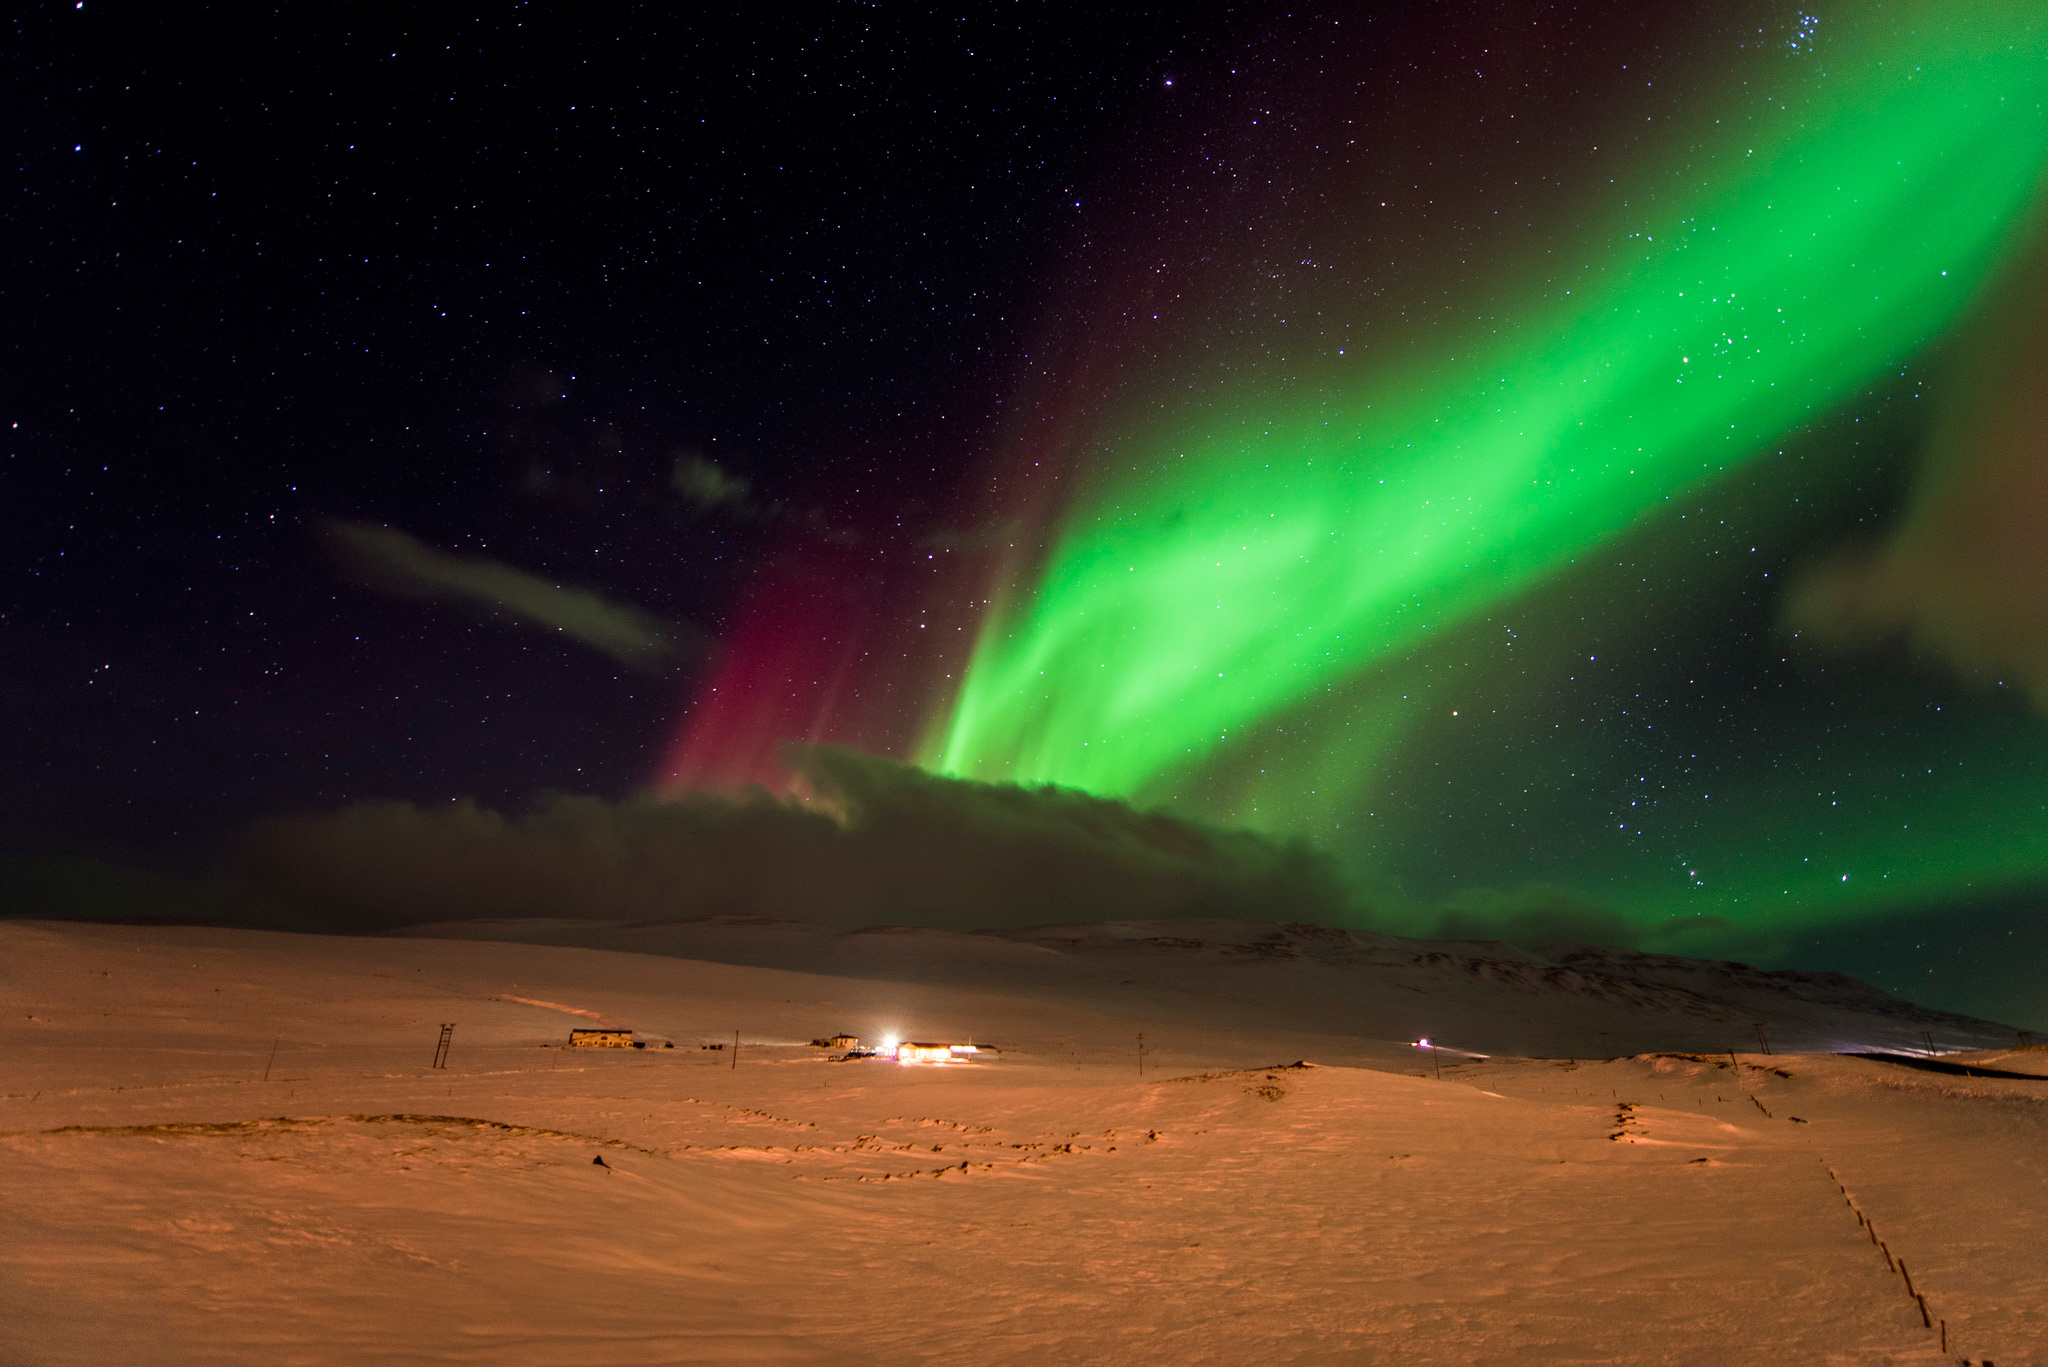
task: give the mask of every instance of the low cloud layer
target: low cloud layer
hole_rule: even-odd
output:
[[[766,795],[695,794],[676,800],[557,797],[518,817],[462,801],[424,807],[394,801],[263,820],[229,844],[210,878],[151,871],[94,860],[48,856],[0,858],[0,917],[222,924],[337,933],[370,933],[433,922],[525,918],[648,921],[720,916],[766,917],[843,928],[899,924],[969,930],[1084,922],[1211,917],[1336,925],[1438,939],[1501,940],[1531,948],[1557,944],[1639,945],[1645,934],[1625,920],[1542,884],[1511,892],[1472,889],[1435,908],[1413,902],[1396,888],[1347,879],[1327,856],[1301,844],[1204,826],[1068,790],[994,785],[941,778],[887,760],[827,747],[787,755],[816,795],[810,806]],[[1720,953],[1735,928],[1692,918],[1647,933],[1654,946],[1678,953]]]
[[[1642,941],[1642,932],[1625,917],[1578,900],[1562,889],[1544,884],[1532,884],[1512,893],[1493,889],[1471,889],[1449,899],[1436,910],[1429,937],[1450,940],[1499,940],[1527,947],[1576,943],[1635,946]]]
[[[488,557],[456,555],[434,549],[399,529],[365,522],[331,519],[322,526],[323,537],[344,570],[365,585],[392,596],[456,604],[567,636],[635,669],[658,674],[701,645],[694,632],[665,621],[637,607],[613,601],[586,589],[566,587]]]
[[[1098,920],[1223,915],[1278,920],[1354,921],[1363,911],[1327,859],[1301,846],[1212,829],[1069,791],[966,783],[842,750],[817,749],[798,759],[819,801],[809,807],[759,794],[739,800],[702,793],[671,801],[558,797],[527,816],[508,816],[464,802],[424,808],[404,803],[360,804],[332,814],[287,817],[260,823],[231,848],[226,869],[227,898],[237,915],[269,923],[338,930],[371,930],[431,921],[492,917],[568,917],[612,920],[761,914],[844,927],[899,924],[977,928]]]
[[[1783,609],[1784,624],[1809,645],[1854,650],[1902,641],[1917,655],[1972,680],[2022,686],[2038,708],[2048,712],[2048,233],[2038,231],[2020,266],[2002,281],[1952,362],[1942,408],[1924,451],[1911,504],[1897,528],[1880,543],[1841,549],[1797,579]]]

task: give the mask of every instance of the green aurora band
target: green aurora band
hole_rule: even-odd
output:
[[[1927,348],[1958,321],[2015,240],[2048,165],[2048,11],[2035,4],[1948,2],[1873,7],[1843,16],[1826,62],[1782,63],[1778,89],[1699,135],[1674,171],[1614,186],[1615,205],[1657,203],[1653,218],[1616,207],[1612,230],[1451,340],[1397,358],[1327,357],[1338,380],[1307,402],[1248,380],[1232,399],[1114,426],[1036,577],[986,617],[968,672],[920,759],[937,772],[1146,797],[1213,762],[1239,737],[1376,671],[1383,675],[1479,615],[1536,591],[1590,552],[1628,536],[1672,502],[1721,482]],[[1255,825],[1310,830],[1316,766],[1363,780],[1413,725],[1420,704],[1388,685],[1345,750],[1300,759],[1297,810],[1261,809]],[[2048,869],[2048,846],[2019,851],[1992,834],[1955,858],[1998,878]],[[1952,811],[2039,804],[2043,781],[2015,771],[1999,789],[1954,796]],[[1619,897],[1631,915],[1668,915],[1694,908],[1647,888]],[[1952,882],[1954,867],[1897,884]]]

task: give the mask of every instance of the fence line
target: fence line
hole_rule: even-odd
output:
[[[1950,1351],[1945,1318],[1938,1317],[1932,1312],[1925,1295],[1917,1290],[1905,1262],[1891,1251],[1887,1242],[1876,1231],[1874,1222],[1857,1203],[1838,1174],[1822,1155],[1816,1154],[1824,1169],[1835,1184],[1847,1205],[1885,1260],[1888,1270],[1901,1278],[1904,1289],[1922,1318],[1923,1326],[1939,1335],[1941,1351]]]

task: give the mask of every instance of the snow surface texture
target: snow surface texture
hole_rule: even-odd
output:
[[[1921,1012],[1843,978],[1778,975],[1607,951],[1516,951],[1244,924],[1124,925],[971,936],[934,932],[837,936],[766,922],[623,927],[502,924],[459,931],[497,939],[317,937],[206,929],[0,923],[0,1363],[1528,1363],[2041,1363],[2048,1336],[2048,1055],[1992,1024]],[[993,1045],[969,1064],[921,1068],[838,1056],[803,1042],[839,1030]],[[1925,1049],[1924,1029],[1954,1062],[2023,1076],[1973,1077],[1789,1048]],[[591,1023],[636,1029],[644,1051],[551,1048]],[[446,1070],[428,1066],[446,1022],[456,1024]]]

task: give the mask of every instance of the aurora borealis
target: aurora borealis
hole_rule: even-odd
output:
[[[858,824],[784,747],[813,741],[919,769],[916,803],[1040,803],[1115,844],[1159,814],[1315,880],[1271,909],[1413,933],[1500,925],[1531,906],[1651,947],[1861,972],[1918,998],[1931,945],[2002,973],[2017,933],[2048,954],[2048,719],[2047,463],[2036,454],[2048,365],[2048,18],[2017,0],[1808,4],[1191,4],[516,14],[393,19],[300,15],[127,18],[88,4],[24,20],[25,151],[9,231],[9,531],[21,570],[0,617],[15,742],[0,759],[1,888],[20,906],[123,915],[136,887],[185,914],[244,834],[278,818],[393,802],[517,823],[557,802],[792,801]],[[970,926],[987,910],[963,893],[931,917]]]
[[[1531,706],[1526,674],[1479,689],[1421,684],[1416,673],[1499,655],[1503,631],[1555,658],[1559,625],[1527,627],[1582,562],[1642,543],[1656,577],[1701,573],[1705,556],[1755,556],[1756,545],[1676,546],[1670,508],[1735,513],[1749,540],[1786,544],[1758,481],[1741,473],[1905,374],[1956,324],[2020,233],[2048,157],[2048,20],[2022,4],[1835,9],[1732,65],[1712,122],[1663,134],[1656,154],[1603,187],[1598,226],[1558,259],[1496,283],[1479,316],[1375,348],[1326,342],[1311,356],[1232,338],[1245,357],[1225,391],[1113,415],[1094,439],[1043,564],[988,616],[956,700],[923,749],[926,765],[969,777],[1052,783],[1191,807],[1221,819],[1371,846],[1374,809],[1405,805],[1403,755],[1444,745],[1451,718]],[[1662,743],[1636,781],[1664,807],[1697,805],[1682,826],[1608,850],[1599,839],[1529,871],[1651,922],[1704,909],[1738,922],[1825,917],[1952,890],[1963,877],[1995,884],[2048,869],[2034,723],[1986,718],[1945,734],[1828,740],[1829,764],[1855,810],[1773,859],[1779,809],[1811,799],[1808,765],[1749,765],[1725,752],[1684,764]],[[1624,788],[1613,829],[1626,834],[1645,799]],[[1618,669],[1645,675],[1636,640]],[[1611,633],[1627,607],[1580,632]],[[1671,794],[1674,765],[1694,777]]]

